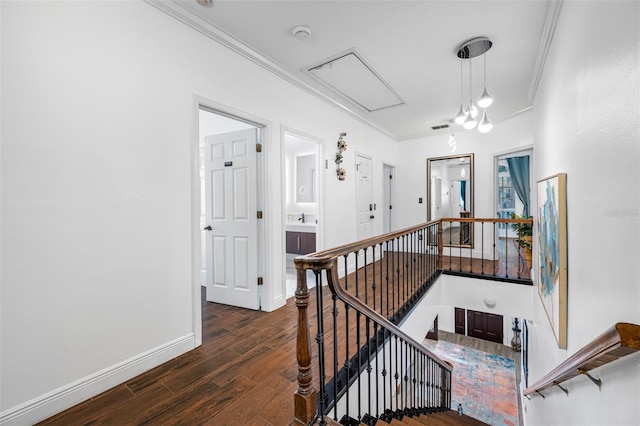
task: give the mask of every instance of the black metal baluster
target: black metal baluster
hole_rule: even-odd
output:
[[[459,263],[459,267],[458,271],[461,272],[463,271],[462,264],[462,245],[460,242],[460,238],[458,241],[458,245],[459,257],[458,255]],[[462,235],[462,223],[460,222],[458,222],[460,228],[459,229],[459,234]]]
[[[410,268],[411,268],[411,273],[410,294],[412,295],[414,294],[416,287],[417,278],[416,273],[416,243],[417,233],[413,232],[411,236],[412,241],[411,250],[411,258],[412,260]]]
[[[409,277],[408,272],[409,257],[408,248],[408,240],[407,236],[403,236],[403,255],[404,253],[403,262],[403,297],[401,307],[406,303],[408,291],[408,281]]]
[[[408,374],[409,370],[408,365],[408,343],[405,341],[403,341],[404,357],[404,365],[402,369],[403,374],[404,386],[404,409],[406,410],[408,406],[409,379]]]
[[[354,271],[355,279],[355,297],[359,299],[359,284],[358,280],[359,270],[358,265],[359,251],[355,251],[357,252],[354,252],[355,258],[355,273]]]
[[[366,369],[367,375],[367,387],[368,409],[367,413],[370,415],[372,414],[371,405],[371,388],[372,384],[371,375],[372,370],[371,363],[371,349],[370,351],[371,339],[370,333],[371,321],[367,315],[365,322],[366,326],[366,341],[365,345],[367,358],[367,365]]]
[[[399,358],[398,349],[398,336],[394,336],[395,338],[395,375],[394,373],[395,381],[395,391],[396,407],[396,411],[400,410],[399,409],[399,382],[398,384],[399,378],[399,374],[398,361],[399,363],[398,356]]]
[[[345,372],[346,400],[346,413],[347,419],[349,416],[349,406],[350,394],[349,390],[350,380],[350,376],[351,362],[349,356],[349,305],[345,303],[345,360],[344,364]],[[348,290],[348,254],[343,256],[344,260],[344,269],[345,273],[344,278],[345,286],[345,290]]]
[[[481,222],[481,275],[484,275],[484,229],[485,221]]]
[[[381,241],[379,249],[380,256],[379,269],[379,276],[380,298],[380,315],[384,316],[384,305],[386,301],[383,294],[384,289],[383,272],[383,262],[386,263],[387,261],[386,255],[384,252],[383,248],[383,244]]]
[[[362,419],[361,410],[362,405],[361,400],[361,374],[362,370],[361,357],[361,327],[361,314],[359,310],[356,310],[356,345],[357,369],[355,373],[357,376],[358,404],[358,416],[357,420],[359,421]],[[356,298],[359,298],[359,290],[360,282],[359,284],[358,261],[358,252],[356,252],[356,257],[355,264],[356,270],[355,274]]]
[[[399,309],[403,305],[405,292],[406,276],[405,266],[406,262],[406,240],[405,236],[402,236],[401,239],[402,253],[401,262],[400,268],[402,268],[402,277],[399,271],[399,278],[402,280],[399,284],[400,288],[399,289],[399,304],[398,302]]]
[[[470,269],[470,273],[473,273],[473,267],[472,250],[470,246],[469,248],[469,257]],[[467,222],[469,227],[469,237],[470,239],[472,234],[473,236],[473,232],[471,232],[471,227],[475,224],[471,222]],[[469,239],[470,243],[472,243],[471,239],[470,241]]]
[[[376,263],[375,256],[375,245],[373,245],[372,248],[372,259],[371,268],[372,290],[373,310],[376,311],[376,280],[375,267]]]
[[[389,300],[390,302],[389,293],[389,267],[390,263],[392,260],[391,255],[389,249],[389,240],[385,241],[386,247],[386,273],[385,277],[386,287],[386,317],[388,320],[390,316],[389,313]]]
[[[325,387],[326,373],[325,369],[324,334],[324,320],[322,286],[319,280],[319,271],[314,271],[316,283],[316,303],[318,322],[318,329],[316,337],[316,341],[318,345],[319,386],[318,411],[320,418],[320,425],[325,425],[326,423],[324,419],[325,405],[327,402],[327,396]]]
[[[400,264],[401,260],[400,243],[400,239],[398,236],[397,241],[397,248],[394,265],[396,279],[394,283],[393,289],[394,301],[394,308],[393,315],[395,316],[399,309],[399,303],[401,287],[400,274]]]
[[[333,391],[334,419],[336,421],[338,421],[337,415],[338,389],[341,384],[338,379],[339,364],[338,355],[338,319],[337,296],[336,294],[332,294],[333,328]]]
[[[509,250],[508,248],[509,244],[507,244],[508,240],[507,235],[508,237],[508,226],[505,232],[505,277],[508,278],[509,276],[509,258],[508,256]]]
[[[378,326],[377,322],[374,322],[375,349],[375,385],[376,411],[376,418],[379,418],[380,414],[379,405],[379,391],[380,393],[379,386],[380,388],[379,381],[379,361],[378,357],[379,349],[379,335]]]
[[[451,247],[452,229],[451,231],[452,222],[449,222],[449,235],[450,233],[449,240],[449,271],[453,270],[452,269],[452,245]]]
[[[369,305],[368,304],[368,273],[367,275],[368,266],[367,257],[368,247],[364,247],[364,264],[363,268],[364,276],[364,282],[365,300],[365,304]]]
[[[382,360],[383,364],[382,377],[382,389],[383,397],[382,395],[383,407],[384,412],[387,405],[386,394],[386,382],[385,380],[387,375],[386,352],[388,344],[387,343],[387,336],[386,327],[383,330],[383,337]],[[389,345],[392,343],[389,339]]]
[[[434,387],[434,366],[435,362],[431,361],[430,360],[429,367],[429,396],[431,403],[432,408],[435,404]]]
[[[493,222],[493,276],[496,276],[496,262],[497,264],[496,260],[497,258],[499,262],[499,258],[496,257],[496,224],[497,223]],[[498,235],[497,233],[498,239],[498,244],[499,242],[499,227],[498,230]],[[506,237],[506,232],[505,234],[505,239]]]

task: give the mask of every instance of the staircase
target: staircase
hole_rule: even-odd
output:
[[[298,310],[296,357],[298,368],[298,388],[294,395],[294,425],[337,424],[348,426],[372,425],[472,425],[484,423],[451,411],[451,366],[397,326],[417,304],[442,272],[439,263],[440,244],[435,243],[434,236],[440,241],[439,222],[435,221],[380,236],[295,258],[297,273],[296,304]],[[312,271],[315,279],[314,298],[309,290],[307,271]],[[314,304],[314,316],[309,315],[309,310]],[[315,316],[314,325],[309,321]]]
[[[456,411],[448,410],[429,413],[424,413],[409,415],[400,415],[399,418],[394,418],[388,421],[377,419],[367,416],[364,417],[362,422],[358,423],[356,419],[344,419],[339,423],[331,419],[325,419],[326,425],[333,426],[341,426],[345,425],[352,426],[416,426],[429,425],[440,426],[473,425],[482,426],[487,424],[476,419],[463,414],[461,417]],[[320,424],[319,420],[316,425]]]

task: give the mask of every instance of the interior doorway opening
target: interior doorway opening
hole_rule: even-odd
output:
[[[200,104],[198,110],[198,142],[200,202],[199,228],[200,232],[200,285],[206,287],[206,300],[251,309],[261,309],[261,304],[258,277],[263,274],[262,233],[257,220],[257,212],[261,203],[262,189],[258,177],[261,164],[257,146],[262,144],[262,125]]]
[[[319,250],[322,245],[321,239],[322,215],[322,179],[323,175],[322,158],[322,141],[313,137],[291,129],[285,129],[282,133],[284,164],[284,203],[283,207],[284,217],[284,246],[283,261],[285,281],[285,293],[287,299],[294,296],[297,281],[294,263],[295,256],[308,254]],[[312,274],[309,270],[308,284],[310,287],[316,284]]]
[[[530,189],[532,186],[530,169],[531,170],[532,149],[527,149],[503,154],[495,157],[496,207],[496,218],[508,219],[515,215],[521,216],[525,218],[531,216],[531,193]],[[511,227],[506,226],[506,224],[499,224],[500,237],[505,238],[515,238],[515,233]]]

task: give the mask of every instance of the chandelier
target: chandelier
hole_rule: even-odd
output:
[[[486,37],[478,37],[465,42],[457,49],[457,57],[460,58],[461,69],[460,90],[461,101],[459,111],[455,118],[455,122],[460,125],[465,129],[470,130],[477,127],[479,132],[486,133],[492,129],[493,125],[487,116],[486,109],[492,104],[493,100],[489,94],[486,87],[486,57],[485,53],[492,47],[492,43],[490,39]],[[483,56],[484,68],[484,89],[482,94],[477,101],[477,108],[472,99],[472,59],[482,55]],[[463,78],[463,59],[469,59],[469,98],[468,103],[464,103]],[[478,107],[483,109],[479,123],[477,119],[479,111]]]

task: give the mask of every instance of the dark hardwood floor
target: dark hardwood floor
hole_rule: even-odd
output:
[[[297,311],[293,298],[283,308],[271,313],[246,310],[204,301],[202,306],[203,326],[203,345],[189,352],[40,423],[42,425],[205,425],[286,425],[293,417],[293,394],[297,386],[295,348]]]

